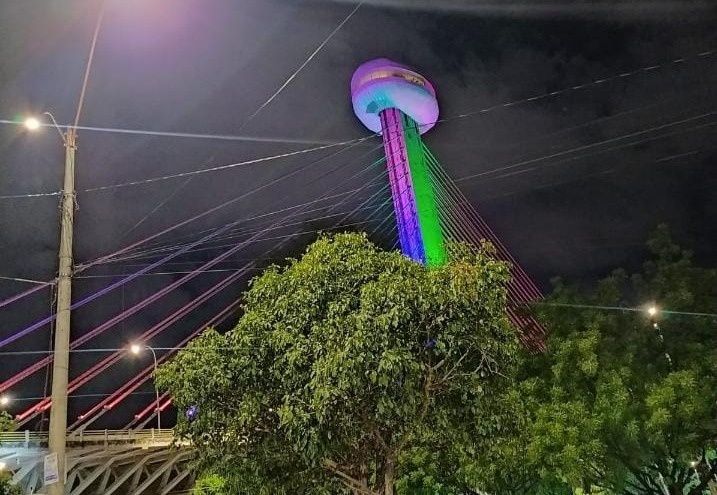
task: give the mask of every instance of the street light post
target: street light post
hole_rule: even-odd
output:
[[[146,345],[133,344],[131,347],[131,352],[136,355],[137,355],[141,352],[142,348],[148,349],[152,353],[153,359],[153,367],[155,378],[155,406],[157,418],[157,429],[161,431],[161,418],[160,401],[160,397],[159,390],[157,386],[156,379],[158,364],[157,360],[156,353],[153,347]]]
[[[60,241],[58,260],[56,320],[53,359],[52,386],[48,445],[50,453],[57,455],[58,481],[48,486],[50,495],[64,495],[66,475],[66,437],[68,396],[67,392],[69,368],[69,352],[71,321],[71,286],[73,271],[73,229],[75,205],[75,153],[77,146],[77,131],[69,125],[63,133],[52,114],[45,112],[50,118],[54,126],[61,135],[65,148],[64,182],[62,191]],[[36,119],[27,119],[26,124],[29,129],[35,129],[40,126]]]

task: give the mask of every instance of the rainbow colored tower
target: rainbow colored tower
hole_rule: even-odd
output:
[[[421,75],[404,66],[386,59],[376,59],[363,64],[355,71],[351,81],[351,89],[354,112],[364,125],[373,132],[380,133],[383,138],[388,173],[402,252],[409,258],[429,266],[438,266],[446,261],[446,251],[436,201],[424,153],[421,136],[433,127],[438,120],[439,110],[435,91],[432,85]]]

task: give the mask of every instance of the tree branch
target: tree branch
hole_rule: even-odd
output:
[[[438,383],[443,383],[449,380],[454,372],[465,358],[469,354],[470,350],[461,355],[460,357],[447,373],[443,377]],[[478,367],[482,366],[483,361],[484,357],[483,355],[481,359],[481,365]]]
[[[391,450],[382,435],[380,431],[376,425],[372,423],[372,432],[375,437],[378,441],[381,447],[386,453],[390,454]]]
[[[713,477],[717,475],[717,463],[714,463],[710,469],[707,472],[704,477],[698,474],[698,478],[700,479],[700,483],[689,491],[687,495],[698,495],[702,494],[705,489],[709,486],[709,482],[711,481]]]
[[[329,459],[324,459],[323,464],[324,468],[340,477],[345,485],[352,490],[367,495],[381,495],[379,493],[369,489],[362,481],[357,479],[342,471],[337,463]]]

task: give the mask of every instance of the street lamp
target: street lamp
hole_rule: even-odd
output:
[[[10,401],[10,398],[7,396],[1,396],[0,399],[0,406],[6,407],[5,406],[9,405]]]
[[[40,123],[38,119],[34,117],[28,117],[24,122],[25,127],[29,130],[36,130],[40,127]]]
[[[74,127],[66,126],[64,133],[51,112],[44,112],[60,135],[65,148],[65,162],[63,187],[61,195],[61,221],[58,263],[56,319],[53,359],[51,401],[48,443],[50,454],[56,454],[59,471],[59,480],[50,486],[50,494],[57,495],[64,493],[66,469],[66,441],[68,394],[71,295],[71,283],[73,272],[73,229],[75,205],[75,153],[77,146],[77,133]],[[25,120],[25,127],[33,132],[42,126],[38,118],[31,117]]]
[[[155,379],[156,410],[157,418],[157,426],[158,430],[161,430],[161,420],[160,399],[159,390],[157,386],[156,379],[157,369],[158,367],[156,353],[152,347],[148,345],[144,345],[135,343],[130,346],[130,350],[133,354],[137,356],[141,354],[142,350],[147,349],[152,353]]]
[[[659,313],[659,309],[654,305],[652,305],[647,308],[647,312],[649,316],[654,318]]]

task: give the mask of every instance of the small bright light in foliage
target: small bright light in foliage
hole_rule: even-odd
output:
[[[7,466],[5,462],[0,461],[0,471],[1,471],[5,470]]]
[[[647,311],[649,316],[652,317],[653,317],[657,315],[659,311],[657,307],[653,305],[654,306],[650,306]]]
[[[36,130],[40,127],[40,123],[38,119],[33,117],[28,117],[24,122],[25,127],[29,130]]]
[[[188,407],[185,412],[185,418],[189,421],[194,421],[196,418],[198,414],[198,410],[197,406],[193,405],[189,407]]]

